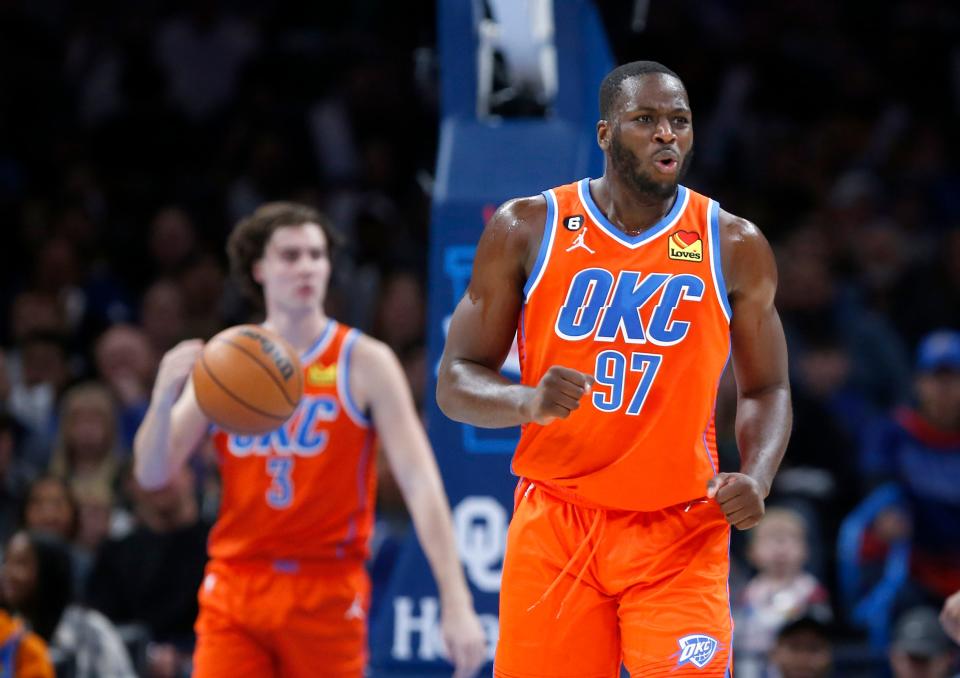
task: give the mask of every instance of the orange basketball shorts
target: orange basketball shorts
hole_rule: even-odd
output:
[[[618,678],[622,661],[632,677],[673,676],[723,677],[732,675],[732,624],[728,589],[730,529],[717,502],[704,500],[649,513],[588,508],[566,501],[553,492],[521,479],[508,535],[500,597],[500,634],[493,673],[499,678]]]
[[[370,582],[362,562],[354,562],[305,566],[295,562],[233,563],[210,561],[199,595],[200,613],[195,626],[197,641],[194,657],[194,678],[233,678],[240,676],[307,678],[326,676],[333,678],[360,678],[366,664],[366,616],[369,603]]]

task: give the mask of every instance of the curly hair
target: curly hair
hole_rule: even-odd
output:
[[[238,222],[228,238],[227,249],[231,272],[244,294],[253,302],[259,306],[263,306],[263,293],[261,285],[254,279],[252,270],[254,263],[263,257],[265,248],[274,231],[280,228],[300,226],[309,223],[318,224],[327,241],[328,252],[331,258],[335,250],[340,244],[340,238],[327,217],[318,210],[305,204],[283,201],[264,203],[251,214]]]

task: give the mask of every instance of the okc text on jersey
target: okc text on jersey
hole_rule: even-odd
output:
[[[603,268],[588,268],[577,272],[571,280],[565,300],[556,320],[555,331],[558,336],[569,341],[579,341],[592,337],[595,341],[608,342],[620,340],[633,344],[650,343],[661,346],[670,346],[683,341],[689,329],[690,322],[673,320],[672,315],[683,301],[700,302],[707,287],[701,277],[691,274],[642,273],[638,271],[623,270],[615,277],[613,273]],[[640,309],[652,301],[656,296],[658,301],[645,326],[639,313]]]
[[[320,454],[328,444],[329,433],[319,425],[336,420],[340,410],[340,405],[335,397],[327,395],[304,395],[298,408],[288,421],[276,430],[261,436],[230,435],[226,447],[233,456],[242,457],[253,455],[266,457],[273,449],[277,454],[309,457]]]

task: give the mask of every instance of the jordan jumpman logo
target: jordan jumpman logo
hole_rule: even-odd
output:
[[[365,611],[363,607],[361,594],[357,593],[353,601],[343,617],[346,619],[365,619]]]
[[[566,249],[567,253],[575,249],[580,248],[587,250],[590,254],[594,254],[596,252],[585,243],[585,236],[588,229],[587,227],[583,227],[577,235],[572,245]]]

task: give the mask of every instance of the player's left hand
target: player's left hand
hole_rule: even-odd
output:
[[[710,480],[707,487],[707,499],[716,499],[725,515],[728,522],[739,530],[745,530],[753,527],[759,523],[765,512],[764,492],[759,482],[750,476],[742,473],[720,473]]]
[[[443,640],[450,660],[455,668],[452,678],[474,678],[485,663],[487,648],[486,635],[478,617],[470,605],[466,605],[456,609],[443,610],[441,622]]]

